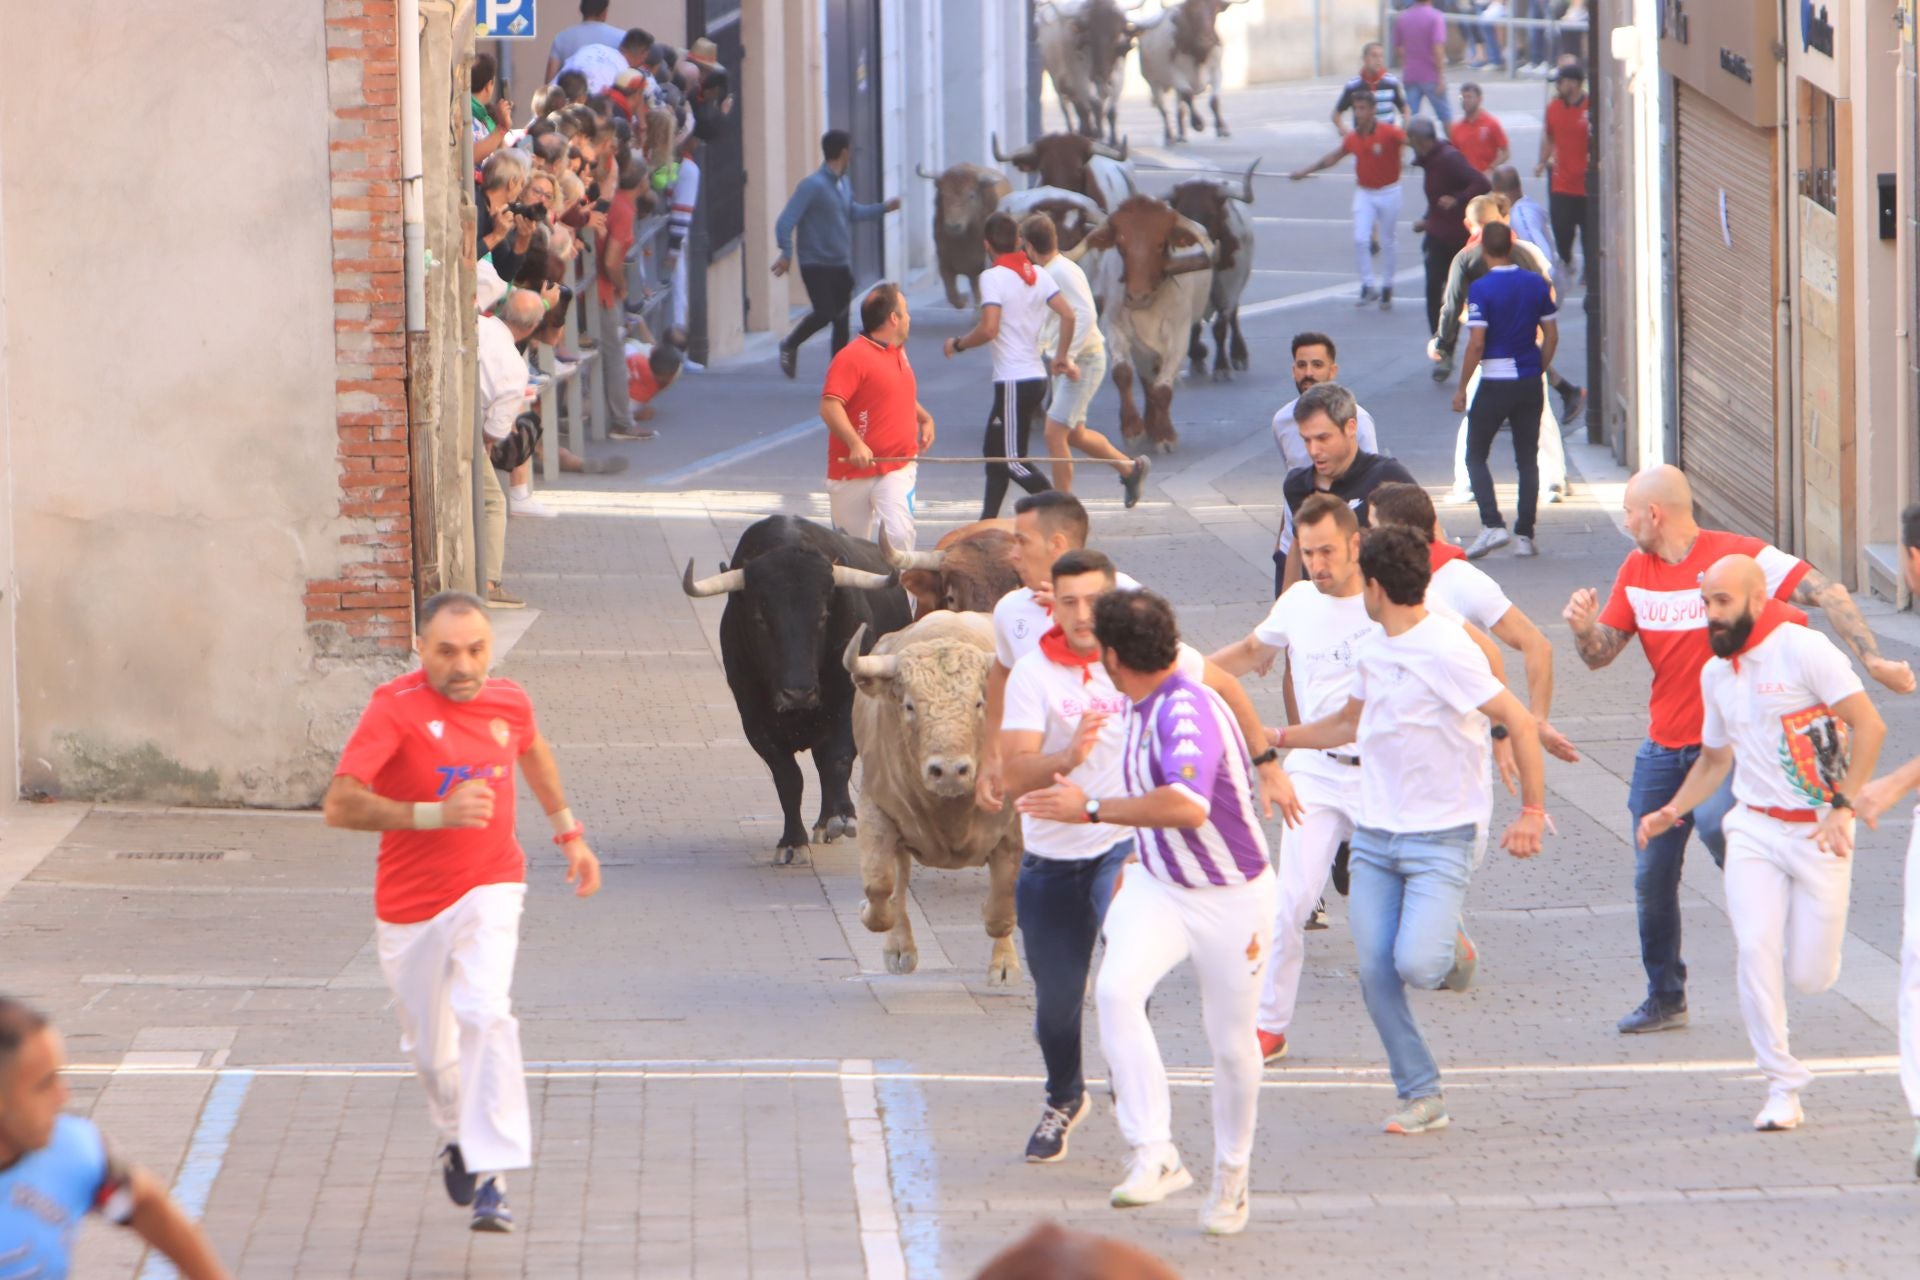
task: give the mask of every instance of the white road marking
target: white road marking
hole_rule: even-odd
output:
[[[840,1063],[841,1094],[848,1127],[851,1160],[858,1218],[869,1280],[906,1280],[906,1267],[889,1174],[886,1138],[875,1095],[873,1062],[863,1059],[847,1059]]]
[[[1359,282],[1355,281],[1242,306],[1238,314],[1242,320],[1303,307],[1330,300],[1354,296]],[[1393,279],[1394,287],[1398,288],[1424,279],[1424,267],[1402,270]]]

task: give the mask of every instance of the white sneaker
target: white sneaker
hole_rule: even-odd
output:
[[[1784,1091],[1770,1091],[1766,1105],[1753,1120],[1754,1129],[1763,1132],[1776,1132],[1787,1131],[1797,1128],[1804,1121],[1804,1113],[1796,1092]]]
[[[1484,528],[1476,539],[1467,547],[1466,554],[1469,560],[1476,560],[1484,557],[1494,550],[1511,542],[1513,537],[1506,527]]]
[[[558,512],[542,503],[537,498],[530,496],[522,498],[509,495],[509,510],[511,515],[539,518],[557,518]]]
[[[1212,1188],[1207,1204],[1202,1213],[1202,1225],[1207,1233],[1213,1235],[1239,1234],[1247,1225],[1250,1214],[1249,1168],[1216,1164]]]
[[[1539,552],[1534,539],[1530,536],[1518,536],[1514,541],[1514,555],[1518,558],[1528,558],[1537,557]]]
[[[1453,489],[1441,499],[1442,504],[1455,505],[1469,504],[1475,501],[1471,489]]]
[[[1110,1192],[1110,1204],[1117,1208],[1138,1207],[1158,1203],[1168,1196],[1192,1186],[1192,1175],[1183,1165],[1176,1150],[1170,1142],[1136,1148],[1131,1156],[1127,1177]]]

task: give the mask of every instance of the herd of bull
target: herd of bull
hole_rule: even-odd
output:
[[[723,665],[747,739],[771,770],[784,817],[775,860],[789,864],[811,847],[801,816],[802,777],[797,754],[811,751],[822,798],[810,840],[859,839],[866,899],[861,916],[869,929],[889,934],[884,950],[891,972],[912,973],[918,960],[905,905],[912,862],[934,868],[989,867],[991,885],[984,916],[993,947],[988,981],[1010,982],[1019,968],[1013,945],[1014,885],[1023,845],[1013,806],[989,813],[975,805],[976,772],[983,757],[986,680],[995,653],[989,612],[1001,596],[1020,585],[1007,521],[984,521],[950,532],[933,551],[902,551],[847,535],[798,517],[775,514],[751,526],[718,574],[697,580],[689,562],[682,586],[689,597],[728,596],[719,628]],[[864,760],[859,810],[850,791],[855,756]]]

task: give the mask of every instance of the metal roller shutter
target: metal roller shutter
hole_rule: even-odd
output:
[[[1687,473],[1703,517],[1716,526],[1777,540],[1775,404],[1776,312],[1774,134],[1745,124],[1695,90],[1677,85],[1675,174],[1680,466]]]

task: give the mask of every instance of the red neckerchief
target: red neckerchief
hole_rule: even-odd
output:
[[[1806,625],[1807,615],[1800,610],[1777,599],[1768,599],[1762,609],[1745,644],[1729,660],[1734,671],[1738,673],[1740,657],[1752,651],[1770,634],[1780,626],[1786,624]]]
[[[1036,266],[1024,252],[1016,252],[998,255],[993,265],[1007,268],[1016,272],[1028,286],[1033,285],[1037,278]]]
[[[1091,682],[1091,666],[1100,659],[1098,653],[1084,655],[1071,648],[1061,627],[1056,624],[1040,638],[1040,648],[1053,663],[1068,668],[1080,667],[1083,685]]]
[[[1452,543],[1443,541],[1434,541],[1429,544],[1430,556],[1430,573],[1437,573],[1445,564],[1455,560],[1466,560],[1467,555],[1464,549]]]

